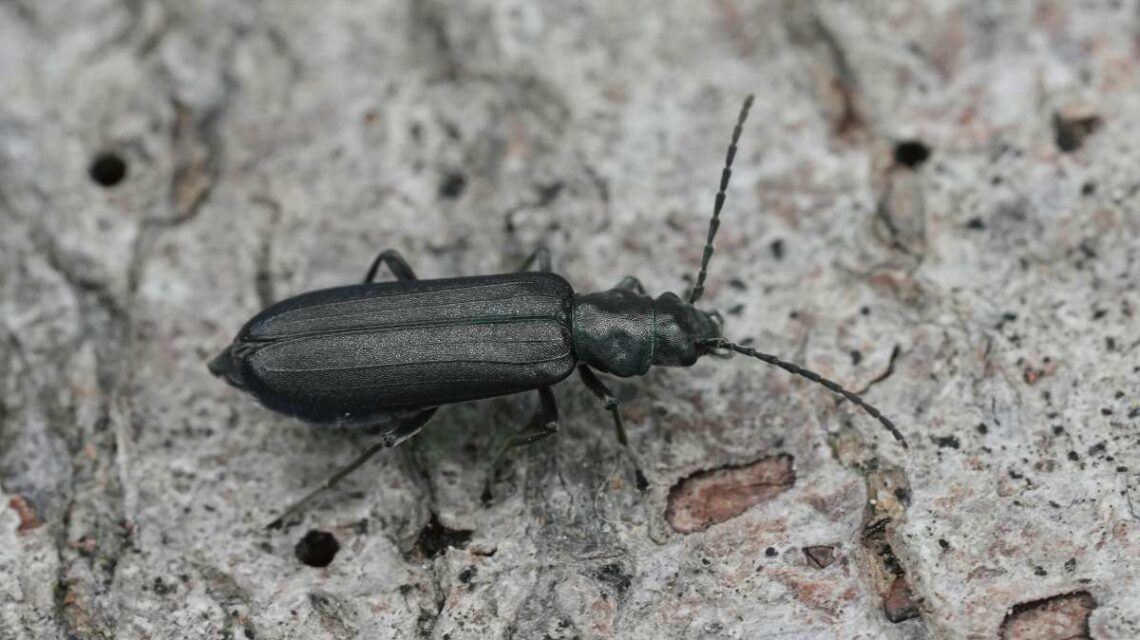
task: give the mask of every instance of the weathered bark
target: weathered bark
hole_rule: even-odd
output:
[[[0,10],[0,638],[928,638],[1059,637],[1132,638],[1140,636],[1140,194],[1140,71],[1138,3],[1012,2],[465,2],[10,0]],[[905,431],[912,447],[904,451],[870,418],[816,386],[741,357],[614,382],[650,489],[641,496],[603,408],[574,379],[558,387],[562,433],[509,458],[486,505],[480,496],[495,447],[537,408],[530,394],[443,409],[422,435],[364,468],[284,533],[261,529],[283,507],[371,441],[365,434],[314,429],[265,411],[208,375],[204,364],[261,305],[296,292],[356,281],[379,249],[398,248],[424,278],[510,270],[540,242],[579,291],[596,290],[634,273],[654,292],[691,285],[734,113],[747,92],[758,96],[743,137],[704,303],[725,312],[728,335],[808,366],[861,392]]]

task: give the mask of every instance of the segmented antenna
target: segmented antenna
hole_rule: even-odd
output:
[[[876,408],[863,400],[860,396],[847,390],[835,382],[825,378],[818,374],[795,364],[784,361],[775,356],[761,352],[719,338],[702,343],[707,347],[718,349],[726,349],[755,358],[817,383],[853,402],[879,421],[894,437],[904,448],[908,448],[905,438],[895,425]]]
[[[732,174],[731,168],[737,149],[737,144],[742,133],[742,128],[748,116],[754,97],[751,93],[746,98],[742,106],[737,122],[733,131],[731,142],[727,150],[725,164],[722,173],[719,189],[716,195],[713,213],[710,221],[701,264],[696,283],[689,298],[689,304],[695,304],[703,294],[705,281],[707,277],[707,268],[714,251],[713,242],[719,228],[719,217],[726,198],[726,190]]]

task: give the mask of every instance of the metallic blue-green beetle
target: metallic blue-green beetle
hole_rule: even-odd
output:
[[[692,366],[701,356],[715,352],[735,352],[755,357],[826,386],[870,412],[905,446],[902,435],[879,411],[834,382],[778,358],[730,342],[721,335],[721,316],[694,307],[702,294],[739,137],[752,102],[750,95],[743,105],[729,145],[696,284],[687,301],[670,292],[652,299],[632,275],[607,291],[577,295],[566,280],[551,272],[550,252],[540,247],[517,273],[419,281],[406,261],[395,251],[382,251],[368,270],[364,283],[304,293],[271,305],[246,323],[229,347],[210,362],[209,370],[271,409],[315,423],[365,425],[381,429],[381,440],[274,521],[273,527],[382,449],[396,445],[418,432],[441,405],[536,390],[542,405],[538,416],[508,441],[504,449],[541,440],[557,432],[558,411],[550,388],[577,369],[584,383],[611,413],[620,443],[629,448],[617,399],[592,370],[622,377],[641,376],[652,366]],[[395,274],[395,282],[373,282],[382,263]],[[648,484],[634,463],[639,489]]]

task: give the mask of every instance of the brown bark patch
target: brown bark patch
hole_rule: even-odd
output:
[[[809,565],[818,569],[823,569],[834,563],[835,559],[834,546],[818,545],[816,546],[809,546],[802,548]]]
[[[904,576],[897,576],[892,583],[884,598],[883,605],[884,614],[893,624],[917,617],[919,613],[908,582]]]
[[[20,522],[17,528],[17,532],[23,532],[33,530],[43,525],[43,523],[38,517],[34,510],[23,497],[17,495],[9,499],[9,507],[15,511],[19,515]]]
[[[665,517],[675,531],[686,534],[705,530],[709,527],[736,517],[755,505],[770,500],[795,484],[793,456],[782,454],[768,457],[747,464],[697,472],[681,480],[670,489]]]
[[[1091,638],[1089,620],[1092,610],[1096,608],[1096,601],[1088,591],[1080,591],[1015,605],[1000,627],[1000,637],[1005,640],[1078,640]]]

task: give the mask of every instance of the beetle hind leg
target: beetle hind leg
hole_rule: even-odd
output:
[[[552,258],[550,250],[544,246],[539,246],[523,263],[517,272],[528,272],[537,262],[537,271],[542,272],[552,272]]]
[[[365,463],[378,452],[397,446],[418,433],[436,412],[437,408],[431,408],[411,415],[406,421],[384,434],[379,441],[372,445],[347,465],[338,470],[321,484],[302,498],[288,506],[281,515],[267,525],[265,529],[276,529],[281,527],[287,519],[298,513],[323,492],[332,488],[343,479]]]
[[[613,420],[617,439],[624,449],[632,465],[638,490],[643,492],[648,488],[649,484],[641,469],[629,444],[628,439],[620,409],[620,400],[614,395],[588,366],[581,364],[578,368],[581,379],[588,389],[599,399],[603,401],[605,409],[610,412]]]
[[[382,264],[386,265],[395,276],[397,280],[404,281],[412,281],[417,280],[415,273],[408,263],[398,251],[389,249],[380,252],[374,260],[366,274],[364,279],[364,283],[370,283],[374,281]]]
[[[537,389],[540,399],[540,410],[526,425],[508,438],[493,460],[484,488],[481,501],[485,504],[491,503],[493,497],[492,486],[505,455],[512,449],[536,443],[552,436],[558,432],[558,420],[559,416],[556,402],[550,387],[545,387]]]

